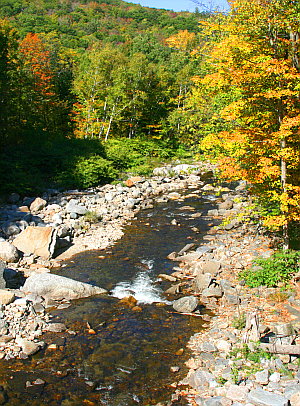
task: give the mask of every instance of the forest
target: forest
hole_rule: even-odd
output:
[[[300,88],[299,36],[300,4],[293,0],[231,0],[229,13],[181,12],[153,9],[117,0],[86,1],[56,0],[0,1],[0,134],[1,158],[0,175],[2,194],[14,191],[24,194],[30,194],[46,187],[85,188],[107,181],[120,180],[124,171],[148,175],[156,161],[191,155],[218,161],[220,176],[230,180],[245,179],[259,199],[265,224],[272,229],[286,229],[300,220],[299,136],[300,116],[299,92]]]

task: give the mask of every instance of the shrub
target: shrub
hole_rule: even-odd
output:
[[[246,317],[245,313],[243,313],[233,319],[232,326],[237,329],[241,330],[245,328],[246,324]]]
[[[99,222],[101,219],[101,217],[97,212],[93,211],[87,211],[84,215],[83,217],[85,222],[92,224]]]
[[[276,287],[280,283],[287,285],[294,273],[298,272],[300,255],[299,251],[285,250],[276,252],[269,258],[265,259],[261,258],[257,259],[254,263],[254,267],[239,274],[240,278],[245,280],[246,285],[250,287],[258,287],[263,285],[269,287]]]
[[[112,162],[114,167],[119,170],[125,170],[148,164],[148,161],[152,158],[168,159],[174,156],[175,151],[162,144],[161,144],[156,141],[140,139],[110,139],[105,145],[106,158]]]
[[[111,181],[116,178],[117,172],[109,161],[99,156],[95,155],[88,158],[80,158],[76,164],[74,170],[74,176],[76,180],[77,185],[82,188],[86,188],[100,184],[107,183]]]

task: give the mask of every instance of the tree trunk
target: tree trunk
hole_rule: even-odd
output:
[[[110,131],[113,118],[114,116],[115,106],[114,104],[112,111],[109,122],[108,128],[106,132],[105,139],[105,143],[108,139],[109,133]]]

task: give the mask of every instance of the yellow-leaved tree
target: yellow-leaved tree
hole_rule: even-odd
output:
[[[206,28],[208,33],[216,32],[217,28],[222,33],[209,51],[208,59],[211,69],[210,74],[196,78],[194,93],[198,95],[210,93],[211,97],[217,94],[231,94],[230,102],[224,104],[218,115],[229,124],[227,131],[222,131],[207,135],[201,142],[202,149],[218,158],[223,176],[232,179],[244,179],[248,181],[253,191],[268,203],[269,207],[264,216],[265,225],[273,229],[282,229],[285,237],[285,246],[288,246],[288,236],[289,226],[292,222],[300,220],[300,97],[299,27],[300,7],[299,2],[291,0],[231,0],[231,12],[218,27],[208,24]]]

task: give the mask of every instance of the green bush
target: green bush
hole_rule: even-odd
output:
[[[125,170],[149,164],[149,160],[153,158],[168,159],[174,156],[175,151],[162,144],[158,143],[157,141],[138,139],[129,139],[123,138],[121,139],[110,139],[105,145],[106,158],[112,162],[114,167],[119,170]]]
[[[243,313],[233,319],[232,326],[237,329],[241,330],[245,328],[246,324],[246,317],[245,313]]]
[[[299,263],[300,255],[299,251],[285,250],[276,252],[269,258],[266,259],[260,258],[254,261],[254,267],[240,273],[240,279],[244,279],[246,284],[250,287],[260,287],[258,286],[276,287],[280,283],[287,285],[292,277],[299,269]]]
[[[57,183],[61,186],[69,188],[74,188],[74,187],[82,189],[101,184],[107,183],[113,180],[117,177],[117,172],[109,161],[95,154],[94,156],[79,158],[74,164],[73,168],[69,168],[58,175],[56,179]]]
[[[97,212],[93,211],[87,211],[84,215],[83,217],[84,221],[90,223],[90,224],[94,224],[100,221],[101,219],[101,217]]]
[[[124,140],[112,140],[108,141],[105,145],[106,158],[111,161],[114,167],[119,170],[126,170],[132,167],[139,165],[144,162],[144,157],[138,152],[134,150],[131,140],[126,139]]]

